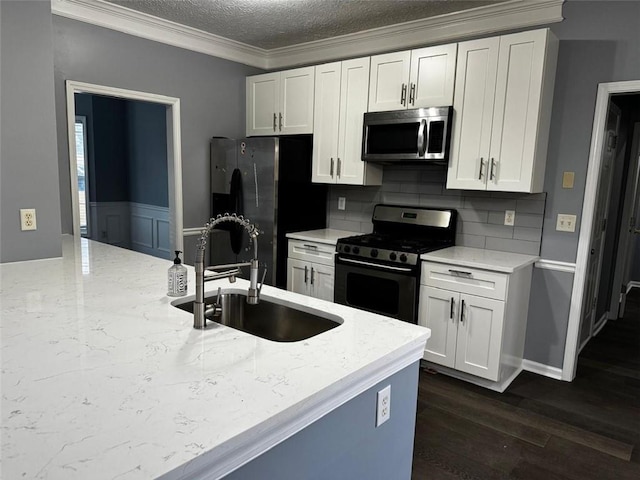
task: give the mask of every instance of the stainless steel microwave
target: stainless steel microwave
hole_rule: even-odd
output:
[[[431,162],[446,163],[448,159],[451,134],[451,124],[453,112],[453,107],[435,107],[383,112],[364,113],[364,124],[362,154],[362,161],[384,163]]]

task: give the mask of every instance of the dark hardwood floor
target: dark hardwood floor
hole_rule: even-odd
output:
[[[465,479],[619,480],[640,478],[640,289],[633,289],[629,297],[624,319],[609,321],[603,329],[580,353],[575,381],[569,383],[526,372],[521,373],[505,392],[501,394],[442,375],[421,370],[420,377],[412,480]]]

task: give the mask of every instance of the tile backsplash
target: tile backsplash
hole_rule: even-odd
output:
[[[459,218],[457,228],[456,245],[519,253],[539,255],[541,242],[546,193],[536,194],[452,190],[446,190],[446,166],[410,166],[384,166],[383,185],[376,187],[342,186],[330,186],[328,198],[328,227],[369,234],[373,228],[371,220],[374,205],[378,203],[457,209]],[[505,210],[515,210],[515,226],[504,226]],[[346,197],[346,210],[338,210],[338,197]]]

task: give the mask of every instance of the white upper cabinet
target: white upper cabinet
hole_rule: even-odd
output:
[[[369,112],[452,105],[453,99],[457,44],[445,45],[379,55],[371,57],[371,71],[369,89]]]
[[[316,66],[315,74],[314,131],[312,181],[318,183],[332,183],[362,185],[380,185],[382,178],[382,169],[379,165],[369,164],[361,160],[363,125],[363,116],[367,109],[369,72],[369,57]]]
[[[247,77],[246,83],[247,121],[246,129],[247,136],[293,134],[308,134],[313,133],[314,75],[315,67],[308,67]]]
[[[454,113],[451,156],[448,169],[447,188],[506,191],[535,193],[542,191],[543,186],[558,47],[558,40],[548,29],[544,29],[459,43],[454,102]]]

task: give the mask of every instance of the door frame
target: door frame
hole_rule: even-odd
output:
[[[562,374],[562,380],[571,381],[575,378],[579,350],[580,322],[582,315],[582,305],[585,287],[591,236],[596,200],[597,189],[599,181],[604,140],[603,132],[606,125],[606,120],[610,98],[614,94],[631,94],[640,92],[640,80],[603,83],[598,85],[586,181],[582,211],[582,216],[570,308],[564,355]]]
[[[78,196],[77,173],[75,167],[75,119],[76,115],[74,98],[76,93],[86,93],[112,97],[129,100],[143,101],[153,103],[167,105],[166,121],[167,129],[167,164],[169,180],[168,190],[169,218],[173,227],[170,231],[170,237],[171,251],[179,250],[184,252],[183,243],[183,213],[182,190],[181,141],[180,108],[180,99],[173,97],[70,80],[66,80],[66,92],[67,124],[73,222],[73,236],[80,236],[80,226]]]

